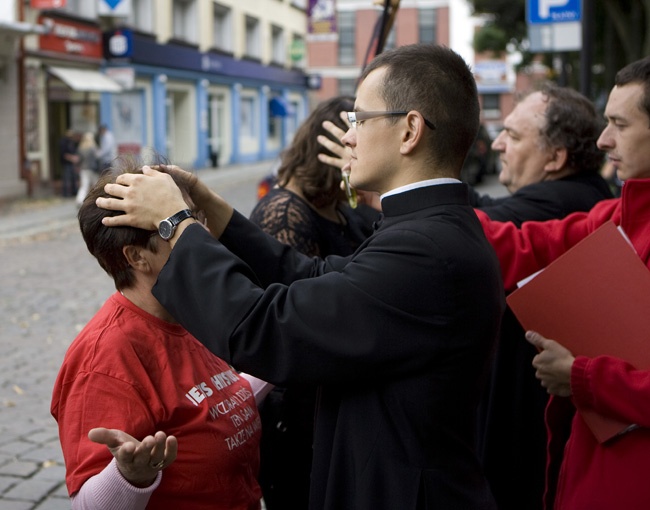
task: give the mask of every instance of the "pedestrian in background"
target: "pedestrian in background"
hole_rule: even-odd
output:
[[[91,132],[87,132],[82,135],[77,151],[80,181],[79,188],[76,197],[77,205],[80,207],[89,191],[96,183],[99,175],[99,165],[98,148],[95,141],[95,135]]]
[[[117,146],[114,135],[109,129],[107,125],[102,124],[99,129],[98,133],[99,145],[99,150],[98,155],[100,167],[99,170],[101,172],[111,166],[111,162],[117,157]]]
[[[59,143],[60,159],[62,166],[62,193],[63,197],[71,197],[76,195],[77,191],[77,165],[79,158],[77,151],[77,147],[79,140],[79,135],[73,129],[68,129]]]
[[[290,146],[282,153],[280,166],[277,172],[277,186],[271,189],[257,204],[251,214],[250,219],[273,237],[306,255],[324,258],[329,255],[350,256],[372,232],[372,219],[377,219],[378,213],[372,209],[368,220],[350,207],[341,188],[341,169],[320,162],[317,157],[318,147],[316,139],[319,134],[324,134],[322,123],[329,120],[343,129],[347,127],[340,116],[340,112],[353,110],[354,97],[336,97],[321,103],[299,127]],[[314,421],[317,393],[317,385],[296,383],[288,387],[275,387],[261,405],[262,430],[260,479],[267,510],[304,510],[308,508]]]

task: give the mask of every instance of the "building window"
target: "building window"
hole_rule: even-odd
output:
[[[436,32],[436,10],[432,8],[428,8],[424,9],[419,9],[419,13],[418,17],[419,21],[419,43],[435,43],[437,35]]]
[[[128,21],[131,26],[136,28],[140,31],[151,33],[153,30],[153,10],[155,6],[153,5],[152,0],[132,0],[132,8],[128,18]]]
[[[282,116],[274,115],[273,109],[271,105],[273,100],[280,97],[278,96],[271,96],[271,97],[268,103],[268,129],[267,133],[269,138],[275,140],[279,140],[281,132],[282,120]],[[280,99],[284,104],[284,100],[280,98]]]
[[[88,18],[96,19],[98,14],[97,9],[97,2],[91,2],[79,0],[67,0],[66,5],[61,9],[73,15]]]
[[[173,36],[178,39],[186,41],[194,44],[198,43],[197,32],[198,20],[196,11],[197,7],[195,0],[173,0],[173,13],[172,17],[173,29]]]
[[[232,12],[229,7],[215,3],[214,5],[213,24],[213,39],[214,47],[223,51],[232,52]]]
[[[500,101],[500,94],[482,94],[482,99],[483,117],[487,119],[501,118]]]
[[[348,78],[342,78],[338,80],[338,94],[342,96],[355,96],[356,88],[356,79]]]
[[[280,64],[284,65],[286,58],[286,53],[284,37],[284,32],[282,28],[274,25],[272,25],[271,30],[271,41],[272,51],[271,60],[273,63]]]
[[[258,59],[260,58],[260,24],[258,19],[246,15],[245,20],[245,56],[252,57]]]
[[[355,44],[355,35],[356,11],[340,11],[338,15],[339,41],[338,49],[339,55],[339,65],[353,65],[356,63]]]
[[[245,96],[241,98],[240,109],[240,136],[246,138],[256,138],[256,102],[254,97],[250,96]]]

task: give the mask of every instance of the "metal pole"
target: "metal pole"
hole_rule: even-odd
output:
[[[593,0],[582,0],[582,19],[581,23],[582,29],[582,42],[580,56],[580,90],[582,94],[591,99],[591,85],[592,75],[591,71],[592,65],[593,27]]]

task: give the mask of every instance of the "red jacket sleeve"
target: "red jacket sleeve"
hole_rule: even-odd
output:
[[[578,409],[591,409],[603,415],[611,417],[627,423],[633,423],[646,428],[650,427],[650,407],[642,404],[650,400],[650,370],[639,370],[630,364],[618,358],[607,356],[600,356],[592,358],[578,356],[574,361],[571,372],[571,385],[574,403]]]

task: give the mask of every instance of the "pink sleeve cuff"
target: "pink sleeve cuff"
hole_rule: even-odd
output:
[[[112,510],[118,508],[127,508],[131,510],[141,510],[145,509],[154,490],[158,489],[162,476],[162,470],[158,473],[154,482],[151,486],[144,488],[138,488],[130,484],[122,475],[117,467],[116,461],[114,458],[102,471],[85,482],[78,493],[72,497],[72,510]]]

